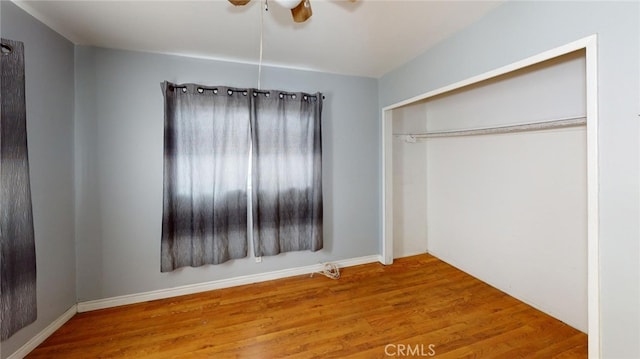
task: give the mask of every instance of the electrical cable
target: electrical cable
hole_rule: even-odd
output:
[[[316,273],[324,275],[327,277],[333,279],[339,279],[340,277],[340,271],[337,265],[332,263],[327,262],[322,264],[323,265],[323,269],[319,272]],[[311,273],[312,278],[315,273]]]

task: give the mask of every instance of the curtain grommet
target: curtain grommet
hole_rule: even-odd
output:
[[[2,55],[8,55],[12,53],[13,52],[13,48],[12,46],[8,44],[2,43],[1,46],[1,51]]]

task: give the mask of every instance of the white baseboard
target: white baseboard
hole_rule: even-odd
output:
[[[17,350],[6,359],[21,359],[25,357],[33,350],[44,341],[58,329],[69,320],[77,313],[77,307],[78,306],[74,305],[68,309],[68,310],[46,327]]]
[[[90,301],[80,302],[77,305],[77,312],[84,312],[143,302],[203,292],[213,290],[283,278],[299,275],[309,274],[322,270],[322,264],[305,266],[237,277],[196,284],[127,295]],[[331,262],[342,268],[376,262],[382,262],[382,258],[379,254]]]

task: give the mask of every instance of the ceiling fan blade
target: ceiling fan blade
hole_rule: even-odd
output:
[[[294,21],[300,23],[305,21],[312,16],[312,11],[310,3],[310,0],[302,0],[295,8],[291,9],[292,16]]]
[[[227,0],[235,6],[242,6],[247,4],[250,0]]]

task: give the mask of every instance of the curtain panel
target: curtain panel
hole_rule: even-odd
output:
[[[201,266],[207,264],[217,264],[233,259],[247,256],[247,185],[250,144],[250,124],[249,115],[250,97],[244,92],[224,87],[213,89],[190,84],[177,86],[169,83],[163,83],[165,101],[164,170],[164,205],[161,250],[161,271],[166,272],[185,266]]]
[[[24,60],[24,48],[22,42],[2,39],[2,52],[0,56],[1,78],[0,100],[1,104],[0,129],[0,307],[0,340],[4,340],[37,319],[36,276],[36,257],[28,159],[26,117]]]
[[[276,91],[271,91],[264,95],[256,96],[253,103],[252,119],[252,195],[254,252],[255,256],[269,256],[284,252],[304,250],[316,251],[323,248],[322,160],[321,127],[322,94],[310,95],[298,93],[284,93]]]
[[[253,235],[254,256],[274,255],[282,252],[305,250],[315,251],[322,248],[322,168],[321,125],[322,95],[224,87],[209,87],[193,84],[173,84],[165,81],[162,85],[165,102],[164,167],[164,188],[161,269],[164,273],[180,267],[220,263],[247,255],[249,235]],[[248,221],[250,210],[252,223]],[[253,190],[248,194],[249,184]]]

